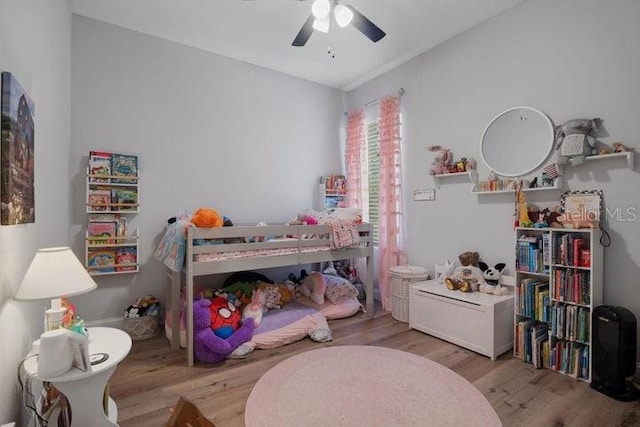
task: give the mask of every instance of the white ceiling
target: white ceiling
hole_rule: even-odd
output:
[[[122,27],[176,42],[343,90],[348,91],[522,1],[518,0],[340,0],[345,4],[351,5],[388,34],[375,44],[352,26],[341,28],[333,23],[328,35],[315,31],[304,47],[292,47],[291,43],[310,13],[312,1],[275,0],[69,0],[74,13]],[[333,58],[328,53],[329,46],[335,54]]]

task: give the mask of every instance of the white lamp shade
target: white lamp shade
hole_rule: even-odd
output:
[[[313,16],[317,19],[323,19],[327,17],[330,13],[331,5],[329,0],[315,0],[311,7]]]
[[[79,295],[91,291],[98,286],[69,247],[56,247],[39,249],[33,259],[15,297],[16,300],[28,300],[51,299]]]
[[[327,16],[323,19],[315,19],[313,23],[313,28],[318,31],[325,33],[328,33],[330,25],[330,21],[329,16]]]
[[[334,17],[339,26],[343,28],[350,24],[354,16],[352,10],[348,7],[340,4],[335,6],[334,11]]]

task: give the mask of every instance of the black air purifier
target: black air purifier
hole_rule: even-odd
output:
[[[640,399],[640,392],[626,380],[635,374],[636,365],[636,319],[632,312],[626,308],[613,306],[598,306],[592,312],[592,376],[591,387],[617,400],[624,401],[630,401]]]

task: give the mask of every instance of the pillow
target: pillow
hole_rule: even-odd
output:
[[[312,272],[303,278],[301,285],[298,289],[304,295],[308,297],[315,303],[320,305],[324,304],[325,300],[325,292],[327,286],[324,277],[321,273],[317,272]]]
[[[328,284],[326,289],[325,294],[326,299],[333,304],[338,304],[348,299],[353,298],[357,298],[359,293],[358,289],[352,284],[346,280],[342,279],[342,281],[337,281],[331,284]]]

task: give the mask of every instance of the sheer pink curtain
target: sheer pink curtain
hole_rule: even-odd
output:
[[[362,109],[353,111],[348,114],[345,156],[345,162],[346,172],[348,179],[346,180],[348,205],[350,207],[363,209],[362,178],[362,163],[363,149],[365,145],[364,112]]]
[[[406,264],[406,251],[404,246],[401,177],[400,109],[398,95],[382,98],[379,107],[380,176],[379,259],[379,278],[378,282],[383,310],[391,311],[391,289],[389,273],[389,267]]]

